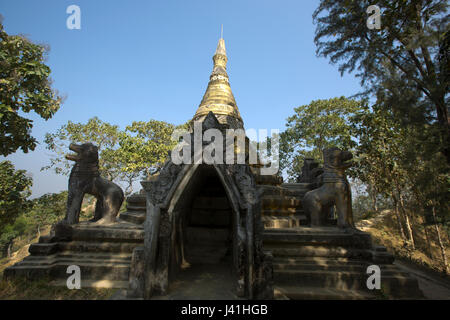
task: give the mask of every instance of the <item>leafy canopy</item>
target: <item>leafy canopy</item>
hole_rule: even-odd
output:
[[[48,49],[41,45],[35,44],[24,37],[19,35],[13,36],[9,35],[5,32],[0,16],[0,155],[6,156],[14,152],[19,148],[26,153],[30,150],[34,150],[37,141],[30,133],[33,126],[33,121],[22,116],[21,114],[33,111],[46,120],[52,117],[59,108],[62,100],[51,87],[50,75],[51,70],[44,62]]]
[[[295,180],[300,174],[304,158],[309,157],[323,162],[322,155],[323,149],[334,146],[346,149],[350,149],[356,144],[351,134],[351,124],[349,120],[351,116],[360,111],[363,105],[362,101],[351,100],[343,97],[324,100],[315,100],[307,105],[300,106],[294,109],[294,115],[287,119],[286,130],[280,134],[280,166],[282,170],[286,170],[290,180]]]
[[[316,26],[315,41],[318,55],[329,58],[332,64],[338,64],[341,72],[355,72],[366,89],[365,94],[379,94],[382,90],[384,96],[389,95],[389,91],[407,87],[414,89],[419,95],[420,103],[412,104],[407,108],[402,105],[392,104],[388,106],[395,111],[400,107],[400,114],[404,117],[413,116],[414,120],[422,121],[430,115],[430,108],[433,119],[439,123],[441,131],[437,133],[444,137],[446,146],[450,144],[448,107],[449,101],[449,46],[450,40],[448,6],[448,1],[442,0],[376,0],[322,0],[313,15]],[[368,16],[366,10],[371,5],[378,5],[381,10],[381,30],[369,29],[366,24]],[[442,146],[448,162],[450,162],[450,148]]]
[[[86,124],[68,121],[68,123],[62,126],[54,133],[47,133],[44,140],[47,149],[52,151],[53,155],[50,159],[50,164],[41,169],[52,169],[56,172],[54,173],[68,175],[74,163],[65,159],[65,154],[70,152],[69,147],[70,143],[84,143],[91,142],[99,147],[99,167],[100,171],[107,179],[112,180],[116,179],[120,175],[120,171],[115,164],[116,158],[114,152],[118,145],[120,133],[119,127],[102,121],[99,118],[95,117],[88,120]]]
[[[82,143],[91,142],[99,147],[99,166],[101,174],[108,179],[127,183],[125,194],[131,193],[133,182],[140,178],[147,176],[162,165],[168,156],[170,150],[175,146],[176,142],[170,138],[175,129],[187,129],[187,124],[177,126],[161,121],[154,120],[134,122],[124,130],[120,130],[119,126],[110,124],[95,117],[90,119],[85,123],[74,123],[70,121],[65,125],[61,126],[55,133],[47,133],[45,138],[46,148],[52,151],[52,156],[49,164],[41,169],[44,170],[52,169],[58,174],[69,174],[73,164],[65,159],[70,143]]]
[[[140,172],[148,176],[154,171],[161,167],[169,156],[169,152],[174,148],[177,142],[172,140],[171,136],[174,130],[187,130],[189,125],[185,124],[178,126],[162,121],[155,120],[151,120],[147,122],[141,121],[133,122],[131,126],[127,126],[125,130],[121,135],[120,142],[120,147],[118,150],[121,159],[125,164],[123,170],[127,172]]]
[[[32,179],[26,175],[26,171],[22,170],[15,170],[14,165],[9,161],[2,161],[0,164],[0,230],[2,230],[5,225],[12,223],[19,214],[29,208],[30,203],[27,199],[31,193]]]

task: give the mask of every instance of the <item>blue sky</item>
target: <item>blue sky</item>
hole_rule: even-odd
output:
[[[24,154],[20,151],[8,157],[18,169],[27,169],[34,178],[33,197],[49,192],[57,192],[67,188],[67,177],[56,175],[48,171],[40,172],[41,167],[48,164],[49,154],[42,142],[46,132],[53,132],[68,121],[83,122],[94,116],[123,128],[134,121],[154,119],[180,124],[192,118],[203,96],[212,68],[212,59],[223,24],[228,57],[228,71],[231,86],[246,128],[284,130],[286,117],[292,115],[294,107],[308,103],[312,100],[352,95],[360,90],[359,81],[350,75],[340,76],[336,66],[330,65],[327,59],[316,57],[313,39],[315,27],[312,22],[312,14],[319,1],[251,0],[192,0],[188,1],[160,0],[156,1],[140,0],[70,0],[5,0],[0,2],[0,12],[3,16],[5,29],[10,34],[25,34],[35,42],[48,44],[51,49],[47,62],[52,70],[53,87],[68,98],[52,119],[46,121],[32,114],[28,114],[34,121],[33,135],[41,142],[34,152]],[[68,30],[66,8],[73,3],[81,8],[81,30]]]

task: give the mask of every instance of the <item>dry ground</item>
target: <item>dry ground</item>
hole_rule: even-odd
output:
[[[433,226],[426,227],[427,229],[430,241],[428,243],[423,227],[413,229],[413,233],[416,244],[416,250],[411,250],[404,240],[401,237],[398,228],[398,224],[394,213],[390,210],[384,210],[371,219],[358,221],[356,225],[360,230],[368,232],[372,235],[374,243],[384,246],[395,255],[396,259],[404,260],[412,263],[424,271],[428,272],[432,272],[437,276],[450,280],[449,275],[442,274],[443,268],[442,257],[440,249],[436,243],[437,237]],[[450,243],[448,235],[441,228],[441,233],[446,249],[447,259],[450,253]]]

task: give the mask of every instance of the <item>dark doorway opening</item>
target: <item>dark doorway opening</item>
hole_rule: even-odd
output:
[[[195,172],[189,181],[184,187],[183,191],[174,207],[173,216],[173,224],[172,249],[171,278],[169,291],[177,294],[179,299],[189,298],[194,299],[198,298],[207,299],[234,299],[234,288],[237,281],[234,270],[234,245],[234,217],[233,210],[222,182],[213,166],[201,165]]]
[[[190,210],[187,212],[185,227],[185,260],[192,265],[201,264],[224,264],[231,265],[232,252],[231,225],[231,210],[225,190],[217,174],[204,172],[201,186],[194,195]]]

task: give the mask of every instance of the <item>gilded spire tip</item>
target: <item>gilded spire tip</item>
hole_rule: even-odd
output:
[[[218,54],[226,56],[226,53],[225,42],[223,38],[220,38],[219,40],[215,54],[217,55]]]

